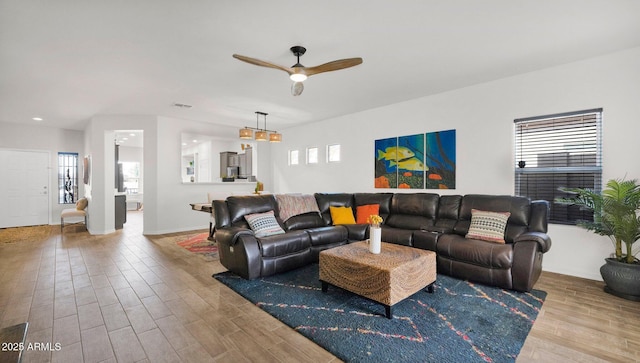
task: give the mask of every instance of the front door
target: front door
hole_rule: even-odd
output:
[[[36,151],[0,150],[0,167],[2,171],[0,179],[0,228],[49,224],[49,205],[50,201],[49,190],[49,152]]]

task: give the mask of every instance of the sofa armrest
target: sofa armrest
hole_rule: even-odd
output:
[[[527,232],[517,236],[514,240],[514,244],[520,242],[527,241],[531,241],[536,242],[539,246],[541,252],[546,253],[550,249],[551,245],[551,240],[549,236],[545,233],[539,232]]]
[[[261,276],[262,265],[261,250],[260,244],[251,231],[245,228],[233,227],[223,229],[221,233],[216,232],[215,236],[222,239],[217,241],[220,260],[221,264],[230,271],[246,279],[253,279]]]
[[[223,228],[216,230],[214,237],[215,240],[219,243],[231,246],[235,245],[237,242],[239,237],[245,235],[249,235],[253,236],[255,234],[252,230],[242,227],[226,227],[228,228]]]

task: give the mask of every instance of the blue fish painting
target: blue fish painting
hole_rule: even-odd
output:
[[[425,134],[426,140],[426,163],[429,167],[427,172],[426,185],[427,189],[456,189],[456,130],[447,130],[445,131],[434,132]]]
[[[375,188],[397,188],[397,164],[398,156],[402,157],[409,154],[410,150],[398,150],[398,137],[376,140],[374,153],[375,163],[375,177],[374,182]]]
[[[449,130],[375,140],[374,158],[375,168],[375,177],[374,182],[375,188],[386,189],[394,188],[407,189],[455,189],[456,185],[456,130]]]
[[[424,134],[417,134],[415,135],[403,136],[398,138],[398,148],[409,150],[414,154],[412,155],[398,160],[393,164],[397,165],[398,171],[398,188],[409,189],[423,189],[425,184],[424,173],[429,168],[425,164],[424,152],[425,140]]]

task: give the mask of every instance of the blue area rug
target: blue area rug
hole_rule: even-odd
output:
[[[345,361],[352,362],[514,362],[536,318],[546,296],[546,292],[535,290],[530,293],[520,293],[463,281],[438,274],[434,294],[421,291],[395,305],[392,320],[386,319],[384,306],[330,285],[327,293],[322,293],[318,275],[318,264],[314,264],[286,273],[255,280],[246,280],[228,272],[213,276],[270,314]]]

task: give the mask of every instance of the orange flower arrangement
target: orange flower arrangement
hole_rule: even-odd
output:
[[[398,185],[398,188],[405,189],[409,189],[411,188],[409,184],[405,183],[402,183]]]

